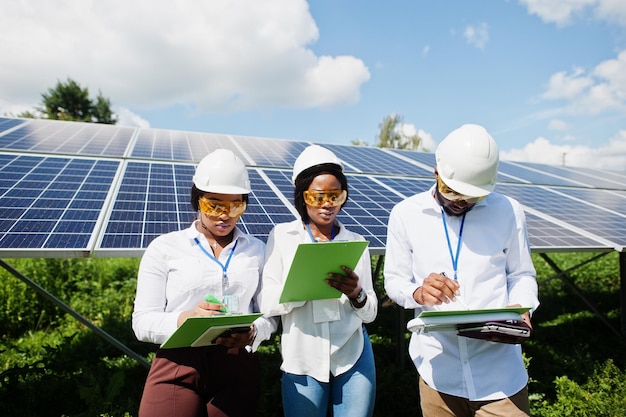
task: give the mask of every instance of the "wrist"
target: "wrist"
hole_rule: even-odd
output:
[[[367,298],[367,294],[363,288],[362,287],[355,297],[349,297],[350,300],[353,305],[357,305],[359,306],[363,305]]]
[[[414,291],[413,296],[414,300],[419,304],[422,305],[424,304],[423,295],[423,287],[421,286]]]

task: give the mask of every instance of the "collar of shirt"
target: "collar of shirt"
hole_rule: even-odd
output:
[[[306,229],[303,225],[303,221],[299,219],[290,223],[288,228],[287,233],[292,234],[299,234],[303,236],[303,241],[310,242],[310,238]],[[346,235],[347,231],[343,224],[339,220],[335,220],[335,224],[339,229],[339,233],[335,236],[334,241],[343,241],[350,240]]]

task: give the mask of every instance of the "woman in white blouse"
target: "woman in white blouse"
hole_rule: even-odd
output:
[[[325,417],[330,409],[335,417],[351,416],[361,417],[372,416],[375,396],[375,368],[372,347],[364,325],[376,319],[378,301],[373,289],[369,251],[365,251],[354,270],[344,268],[344,274],[329,274],[328,284],[343,293],[339,299],[333,299],[279,303],[280,295],[298,244],[308,242],[365,240],[361,235],[348,231],[336,218],[348,198],[348,186],[341,162],[330,150],[314,145],[305,149],[295,162],[292,180],[295,186],[294,203],[301,218],[292,222],[275,225],[268,238],[261,296],[261,311],[267,316],[279,316],[282,320],[281,356],[283,413],[288,417]]]
[[[191,204],[198,214],[197,220],[187,229],[164,234],[150,243],[140,263],[132,324],[137,339],[161,345],[188,317],[218,315],[225,307],[232,312],[245,314],[259,311],[257,300],[264,259],[264,245],[262,241],[241,231],[236,225],[247,206],[250,184],[246,167],[230,150],[218,149],[204,158],[199,164],[195,173],[191,193]],[[260,342],[271,335],[275,328],[272,322],[261,317],[257,319],[247,332],[218,338],[217,345],[198,347],[163,349],[157,351],[147,378],[139,410],[139,417],[177,416],[240,417],[254,416],[258,405],[260,376],[258,360],[254,351]]]

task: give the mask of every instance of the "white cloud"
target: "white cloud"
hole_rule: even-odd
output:
[[[471,45],[477,48],[482,49],[485,47],[489,39],[489,34],[488,27],[486,23],[481,23],[475,26],[471,25],[466,26],[463,34],[467,42]]]
[[[571,74],[562,71],[552,75],[546,90],[541,97],[547,100],[568,100],[566,111],[572,114],[596,114],[607,111],[616,110],[626,111],[626,50],[620,52],[616,58],[605,61],[596,66],[590,74],[579,68],[573,70]]]
[[[422,129],[417,129],[414,124],[406,123],[402,123],[397,125],[395,130],[401,135],[405,138],[409,138],[417,135],[420,139],[420,143],[417,150],[420,151],[430,152],[434,152],[437,144],[432,137],[433,136]]]
[[[1,97],[5,102],[37,104],[41,92],[70,77],[94,94],[99,90],[115,105],[137,108],[153,108],[184,104],[201,111],[228,111],[264,107],[330,107],[359,100],[361,86],[369,80],[370,74],[363,61],[353,56],[316,56],[308,46],[318,39],[318,30],[305,0],[215,0],[207,1],[181,0],[174,2],[163,0],[112,0],[105,3],[94,0],[60,0],[52,3],[45,0],[32,0],[6,3],[0,16],[0,55],[7,57],[0,68]]]
[[[133,112],[127,108],[122,107],[114,111],[118,118],[116,125],[121,126],[135,127],[142,128],[149,128],[151,123]]]
[[[589,14],[597,19],[616,23],[620,25],[626,26],[626,3],[622,0],[520,0],[519,2],[527,8],[529,13],[536,15],[545,22],[550,23],[555,23],[557,26],[562,27],[571,24],[577,17],[586,18]]]
[[[604,169],[610,169],[622,171],[626,171],[626,130],[621,131],[605,145],[597,148],[579,145],[574,146],[570,145],[556,145],[552,143],[544,137],[540,137],[529,143],[520,149],[513,149],[509,151],[500,151],[501,160],[539,163],[553,165],[560,165]]]

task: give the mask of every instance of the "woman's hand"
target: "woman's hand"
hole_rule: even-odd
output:
[[[179,316],[177,322],[178,327],[189,317],[202,317],[209,316],[217,314],[223,314],[224,305],[219,303],[215,303],[202,300],[203,301],[199,301],[193,309],[181,312]]]
[[[254,325],[251,325],[247,331],[244,329],[237,329],[234,331],[227,331],[221,335],[215,340],[216,344],[222,345],[229,348],[242,348],[246,346],[251,346],[254,341],[255,336],[255,332]]]
[[[329,286],[337,289],[343,293],[347,296],[352,299],[357,297],[361,290],[359,283],[359,278],[357,274],[351,269],[345,266],[341,267],[345,274],[346,275],[335,273],[328,273],[329,278],[325,280]]]

